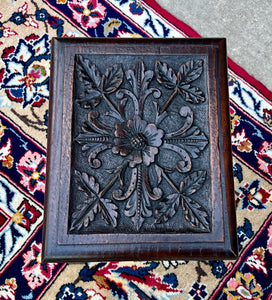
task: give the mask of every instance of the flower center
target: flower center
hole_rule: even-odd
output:
[[[142,133],[138,133],[133,136],[132,136],[130,140],[130,145],[131,143],[132,148],[139,150],[144,149],[147,145],[147,140],[146,136]]]
[[[26,86],[29,87],[33,85],[35,83],[36,79],[36,78],[28,74],[27,74],[26,79],[25,83],[26,81]]]
[[[84,8],[83,13],[83,15],[88,17],[91,13],[91,10],[87,9],[89,8]]]
[[[21,223],[22,219],[23,219],[23,215],[18,211],[12,216],[12,220],[17,224]]]
[[[41,254],[41,252],[37,257],[36,259],[37,263],[41,264],[42,263]]]
[[[32,177],[32,179],[37,180],[40,178],[40,174],[37,172],[33,172]]]
[[[201,295],[201,290],[199,289],[197,289],[196,292],[197,295]]]
[[[24,82],[25,82],[25,85],[32,90],[32,87],[36,80],[37,79],[33,76],[29,74],[27,74],[24,78],[20,79],[19,80],[19,81]]]
[[[243,297],[245,299],[253,299],[253,297],[250,292],[251,291],[249,291],[243,286],[239,286],[237,289],[237,293]]]
[[[254,199],[253,195],[252,194],[248,194],[247,197],[250,201]]]

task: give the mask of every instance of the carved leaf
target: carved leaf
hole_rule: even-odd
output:
[[[199,203],[188,197],[184,196],[182,196],[182,206],[184,214],[185,219],[194,227],[196,227],[206,231],[210,231],[209,224],[208,215],[206,211]]]
[[[101,99],[101,92],[100,92],[96,90],[92,89],[93,90],[88,90],[84,96],[80,97],[77,99],[76,100],[78,104],[85,108],[92,108],[96,106],[100,103]]]
[[[175,73],[171,67],[169,67],[167,63],[161,63],[161,62],[157,60],[155,66],[155,72],[157,77],[157,81],[161,84],[163,84],[166,88],[173,89],[176,87],[177,83],[177,77]]]
[[[205,96],[203,92],[197,87],[191,86],[187,84],[185,85],[183,85],[179,86],[179,92],[184,99],[185,101],[190,102],[196,104],[200,103],[205,101]]]
[[[104,80],[102,90],[103,88],[103,92],[107,94],[113,93],[115,91],[119,88],[123,81],[123,72],[122,65],[120,64],[116,64],[106,70],[105,74],[103,77]]]
[[[144,221],[144,219],[142,215],[141,216],[141,211],[137,208],[141,206],[141,198],[140,200],[138,196],[137,198],[137,192],[134,192],[132,196],[129,199],[126,206],[125,211],[125,215],[129,217],[131,217],[133,223],[137,230],[138,232],[141,227]]]
[[[95,143],[95,138],[97,137],[97,133],[95,132],[84,132],[86,133],[81,133],[75,138],[75,142],[76,141],[81,144],[92,143],[92,142]]]
[[[127,89],[122,89],[121,94],[117,95],[120,96],[126,94],[131,98],[134,103],[135,110],[135,114],[141,114],[144,108],[145,102],[148,96],[152,93],[155,98],[160,98],[161,93],[158,89],[154,88],[149,88],[149,85],[153,77],[154,73],[152,70],[145,71],[145,66],[142,60],[137,60],[137,61],[132,69],[126,72],[126,77],[132,87],[133,93]]]
[[[100,197],[99,190],[99,184],[95,180],[94,176],[90,176],[86,173],[80,173],[79,171],[75,171],[76,175],[77,175],[78,189],[84,192],[87,197],[84,201],[77,206],[76,211],[72,213],[72,219],[70,231],[75,229],[79,230],[83,227],[81,226],[88,227],[90,223],[95,219],[95,215],[99,212],[101,212],[101,216],[107,224],[111,224],[113,227],[117,227],[117,215],[118,217],[117,207],[111,200]]]
[[[95,182],[95,178],[92,176],[90,176],[86,173],[80,173],[80,172],[76,170],[75,173],[77,176],[78,189],[85,192],[85,194],[89,197],[97,196],[97,195],[99,191],[99,184]]]
[[[163,199],[160,203],[160,204],[155,213],[156,213],[156,223],[160,224],[161,223],[166,222],[176,214],[180,201],[180,194],[176,193],[168,195],[165,199]]]
[[[79,55],[78,58],[77,63],[79,72],[80,72],[82,78],[90,82],[90,84],[91,82],[93,87],[100,88],[101,84],[102,76],[97,66],[94,64],[88,59],[83,57],[84,56]]]
[[[203,70],[203,60],[192,60],[192,59],[181,65],[178,73],[178,77],[179,83],[189,83],[197,79],[201,74]]]
[[[133,223],[136,228],[137,231],[139,231],[145,219],[146,218],[151,216],[152,214],[151,206],[147,192],[145,188],[145,186],[142,182],[141,176],[139,177],[138,178],[137,189],[129,199],[126,206],[125,213],[126,216],[131,217]]]
[[[208,139],[202,131],[197,127],[192,127],[192,128],[182,135],[180,136],[181,138],[179,143],[183,146],[181,147],[188,152],[192,158],[196,158],[199,157],[200,152],[206,147],[208,143]],[[178,138],[175,140],[178,141]]]
[[[80,55],[78,56],[77,57],[77,69],[79,73],[79,77],[84,81],[85,85],[85,91],[81,95],[76,101],[82,106],[86,108],[93,108],[91,107],[96,106],[100,103],[101,97],[101,93],[100,88],[101,86],[102,76],[99,70],[95,64],[93,64],[87,59]]]
[[[114,227],[118,226],[117,225],[118,208],[110,199],[106,199],[102,198],[100,200],[101,211],[101,215],[104,220],[108,225],[112,225]]]
[[[185,177],[183,181],[181,181],[180,186],[180,194],[187,196],[188,196],[195,193],[197,191],[202,187],[206,179],[206,171],[204,170],[199,170],[201,171],[196,171]]]
[[[98,211],[98,206],[97,202],[95,198],[88,198],[80,204],[77,207],[75,212],[73,212],[72,216],[71,231],[75,229],[80,230],[84,225],[84,227],[88,227],[89,223],[94,220],[94,218]]]

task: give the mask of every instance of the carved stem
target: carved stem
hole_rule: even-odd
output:
[[[162,106],[161,114],[166,110],[172,101],[175,96],[176,96],[178,92],[178,88],[176,87],[172,94],[170,95],[168,99],[165,103],[163,107]]]
[[[179,189],[174,183],[169,176],[165,173],[163,169],[161,167],[161,171],[163,176],[169,184],[174,190],[177,194],[178,193],[180,192]]]
[[[122,170],[122,167],[121,167],[110,180],[104,188],[100,191],[99,196],[101,199],[113,185],[118,178]]]
[[[102,92],[103,98],[107,103],[111,109],[112,110],[114,111],[121,117],[120,113],[118,109],[107,96],[103,93]]]
[[[137,193],[137,206],[136,215],[137,221],[136,226],[138,232],[142,224],[141,221],[141,204],[143,200],[142,197],[142,179],[143,181],[142,174],[142,167],[140,164],[137,169],[138,169],[137,183],[136,187]]]

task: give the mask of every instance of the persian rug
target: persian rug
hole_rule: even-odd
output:
[[[42,263],[41,256],[43,213],[45,185],[50,63],[51,38],[56,37],[146,37],[150,38],[163,37],[200,37],[195,31],[181,21],[173,17],[151,0],[1,0],[0,9],[0,173],[0,299],[76,299],[80,300],[91,299],[196,299],[271,299],[272,293],[272,144],[271,128],[272,124],[272,93],[229,58],[229,88],[232,144],[238,236],[239,240],[239,258],[235,261],[212,260],[208,261],[146,261],[108,262],[73,264]]]

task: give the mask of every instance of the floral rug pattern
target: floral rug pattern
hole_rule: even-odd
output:
[[[270,299],[272,295],[272,187],[272,144],[271,140],[272,118],[272,93],[229,59],[229,88],[232,142],[238,239],[240,255],[237,261],[179,261],[107,262],[80,264],[46,264],[41,261],[42,229],[46,166],[46,151],[48,115],[51,38],[56,37],[182,37],[200,37],[195,31],[160,8],[154,0],[2,0],[0,7],[0,204],[0,299],[136,299],[229,299]]]

